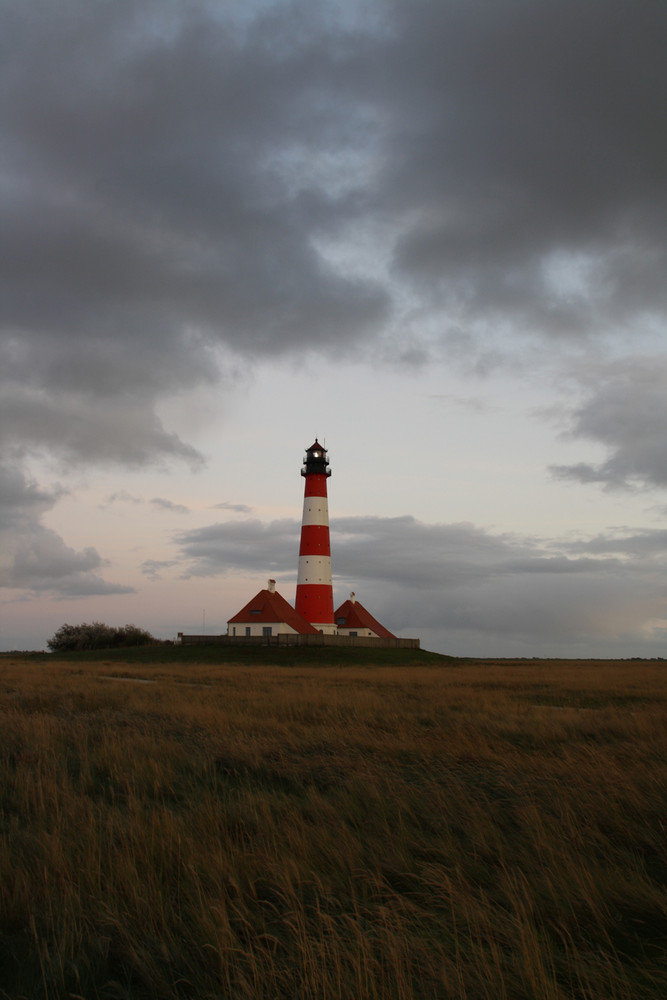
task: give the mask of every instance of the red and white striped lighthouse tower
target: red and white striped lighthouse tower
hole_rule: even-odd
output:
[[[297,612],[322,632],[330,634],[335,632],[330,550],[327,489],[327,479],[331,474],[327,461],[327,450],[316,440],[306,452],[305,462],[300,474],[305,477],[304,501],[295,607]]]

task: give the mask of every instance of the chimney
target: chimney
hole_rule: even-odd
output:
[[[268,582],[268,589],[270,593],[275,593],[275,585],[276,581],[273,579],[269,579]]]
[[[350,600],[353,605],[356,601],[356,599],[355,592],[351,592],[350,595]]]

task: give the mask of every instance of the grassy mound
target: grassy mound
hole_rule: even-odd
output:
[[[321,665],[409,666],[444,664],[454,662],[454,658],[423,650],[325,646],[319,647],[280,646],[204,645],[175,645],[147,646],[123,649],[94,650],[52,654],[33,654],[33,659],[51,661],[56,659],[63,662],[122,662],[142,664],[228,664],[232,663],[265,665],[272,664],[288,666]]]

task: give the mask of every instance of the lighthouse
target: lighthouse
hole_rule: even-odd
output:
[[[327,460],[327,451],[317,440],[307,449],[301,474],[305,479],[304,499],[295,607],[298,613],[320,631],[327,634],[335,633],[330,547],[327,489],[327,480],[331,473]]]

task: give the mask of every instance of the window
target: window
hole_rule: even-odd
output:
[[[346,617],[340,617],[336,619],[336,624],[339,626],[345,626],[346,621]]]
[[[272,626],[264,626],[262,632],[263,636],[266,637],[270,637],[272,634]]]
[[[349,634],[352,637],[357,637],[358,633],[355,631],[350,631]]]
[[[249,637],[251,634],[251,628],[250,626],[246,626],[245,629],[245,633],[246,637]]]

